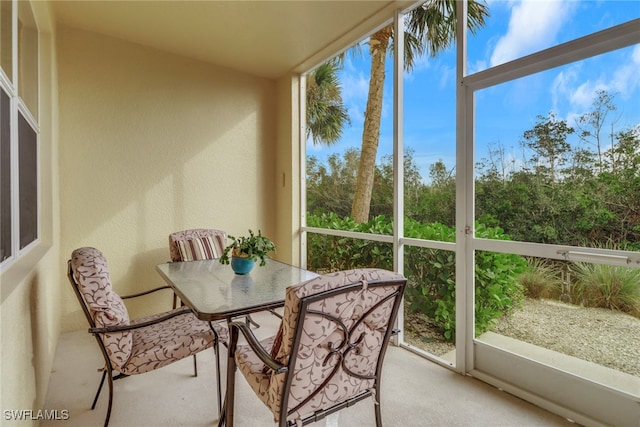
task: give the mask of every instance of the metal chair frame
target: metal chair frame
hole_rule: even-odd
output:
[[[90,327],[87,331],[95,337],[104,359],[105,365],[101,370],[103,371],[98,389],[91,405],[91,410],[95,409],[99,397],[106,378],[108,378],[109,392],[109,398],[107,412],[104,424],[104,427],[108,427],[113,403],[113,384],[116,380],[128,377],[129,375],[121,373],[114,369],[100,335],[104,333],[128,331],[156,324],[180,315],[191,312],[186,306],[181,311],[174,311],[165,315],[150,321],[142,322],[124,326],[104,327],[97,327],[87,306],[86,302],[79,289],[79,285],[74,278],[71,263],[69,259],[68,266],[67,275],[72,285],[75,294],[79,301]],[[213,349],[215,353],[217,364],[216,376],[217,376],[218,387],[220,390],[219,355],[219,342],[218,335],[211,324],[210,325],[214,337],[213,344]],[[124,300],[144,296],[165,289],[172,289],[168,286],[161,286],[143,292],[120,297]],[[197,361],[194,353],[194,376],[197,377]],[[221,411],[221,402],[219,396],[218,401],[218,407],[220,413]],[[114,376],[114,372],[119,372],[115,375]]]
[[[362,289],[363,283],[356,283],[340,287],[301,298],[301,307],[298,316],[292,350],[286,365],[273,358],[261,345],[251,330],[245,323],[237,322],[230,323],[230,342],[228,347],[227,392],[225,402],[219,422],[219,426],[233,427],[234,417],[234,397],[236,363],[234,355],[240,333],[244,336],[248,344],[265,365],[269,367],[276,374],[285,374],[286,378],[282,393],[279,420],[279,426],[296,427],[296,420],[287,421],[287,417],[296,411],[318,394],[338,371],[340,367],[348,374],[357,378],[374,380],[375,398],[379,401],[381,395],[380,384],[384,356],[391,337],[400,331],[393,328],[406,285],[406,279],[395,280],[371,281],[366,285],[370,288],[382,286],[397,285],[398,289],[380,301],[364,313],[351,328],[347,328],[341,320],[329,314],[309,309],[311,303],[337,295]],[[341,361],[318,389],[297,406],[287,411],[290,387],[294,378],[295,367],[298,351],[298,345],[304,328],[305,318],[309,315],[319,316],[329,319],[338,325],[344,336],[342,342],[332,347],[325,361],[335,356]],[[376,308],[390,299],[394,299],[392,312],[389,319],[374,373],[366,376],[350,371],[344,363],[349,352],[356,351],[358,345],[364,337],[364,333],[354,339],[353,332]],[[301,419],[303,426],[320,420],[333,413],[350,406],[372,395],[372,390],[367,390],[355,396],[316,412]],[[377,402],[374,406],[377,427],[382,427],[381,405]]]

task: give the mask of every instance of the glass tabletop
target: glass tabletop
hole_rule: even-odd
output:
[[[229,265],[223,265],[217,260],[166,263],[156,266],[157,270],[185,304],[192,309],[200,320],[220,320],[284,305],[285,289],[289,286],[297,284],[316,277],[316,273],[273,260],[268,259],[266,265],[261,267],[257,264],[248,275],[236,275]]]

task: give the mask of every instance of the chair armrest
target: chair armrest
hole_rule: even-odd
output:
[[[138,297],[150,294],[160,290],[168,289],[172,289],[168,286],[167,285],[155,288],[142,292],[134,294],[123,296],[120,297],[123,299],[125,299]]]
[[[236,322],[229,323],[231,335],[231,343],[228,347],[235,349],[237,342],[238,334],[233,332],[235,329],[242,333],[248,344],[262,362],[274,372],[274,374],[280,374],[288,371],[288,367],[272,357],[270,353],[265,350],[255,336],[250,328],[246,323]]]
[[[191,310],[185,307],[180,310],[170,312],[164,315],[154,319],[142,322],[138,322],[134,321],[128,325],[105,327],[101,327],[89,328],[89,333],[99,333],[120,332],[132,330],[148,326],[162,322],[177,316],[191,312]]]

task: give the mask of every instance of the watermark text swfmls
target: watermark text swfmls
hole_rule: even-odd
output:
[[[4,410],[3,415],[5,420],[21,421],[26,420],[68,420],[70,417],[69,410],[65,409],[60,410],[56,409],[52,410],[43,410],[22,409],[18,410]]]

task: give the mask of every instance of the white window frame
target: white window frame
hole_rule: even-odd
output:
[[[18,0],[12,0],[12,63],[11,78],[5,74],[4,70],[0,69],[0,86],[9,97],[10,111],[10,141],[11,195],[11,255],[4,260],[0,260],[0,273],[5,271],[40,243],[42,230],[41,223],[42,204],[41,199],[41,163],[40,132],[38,121],[20,96],[18,90],[20,82],[19,69],[18,26],[19,10],[20,6]],[[19,115],[21,115],[36,134],[36,153],[37,223],[36,238],[22,248],[20,242],[20,203],[19,160]],[[39,76],[40,43],[38,30],[37,42],[38,42],[36,63],[38,68],[35,75]],[[34,107],[39,109],[40,97],[40,86],[38,80],[38,106]]]

